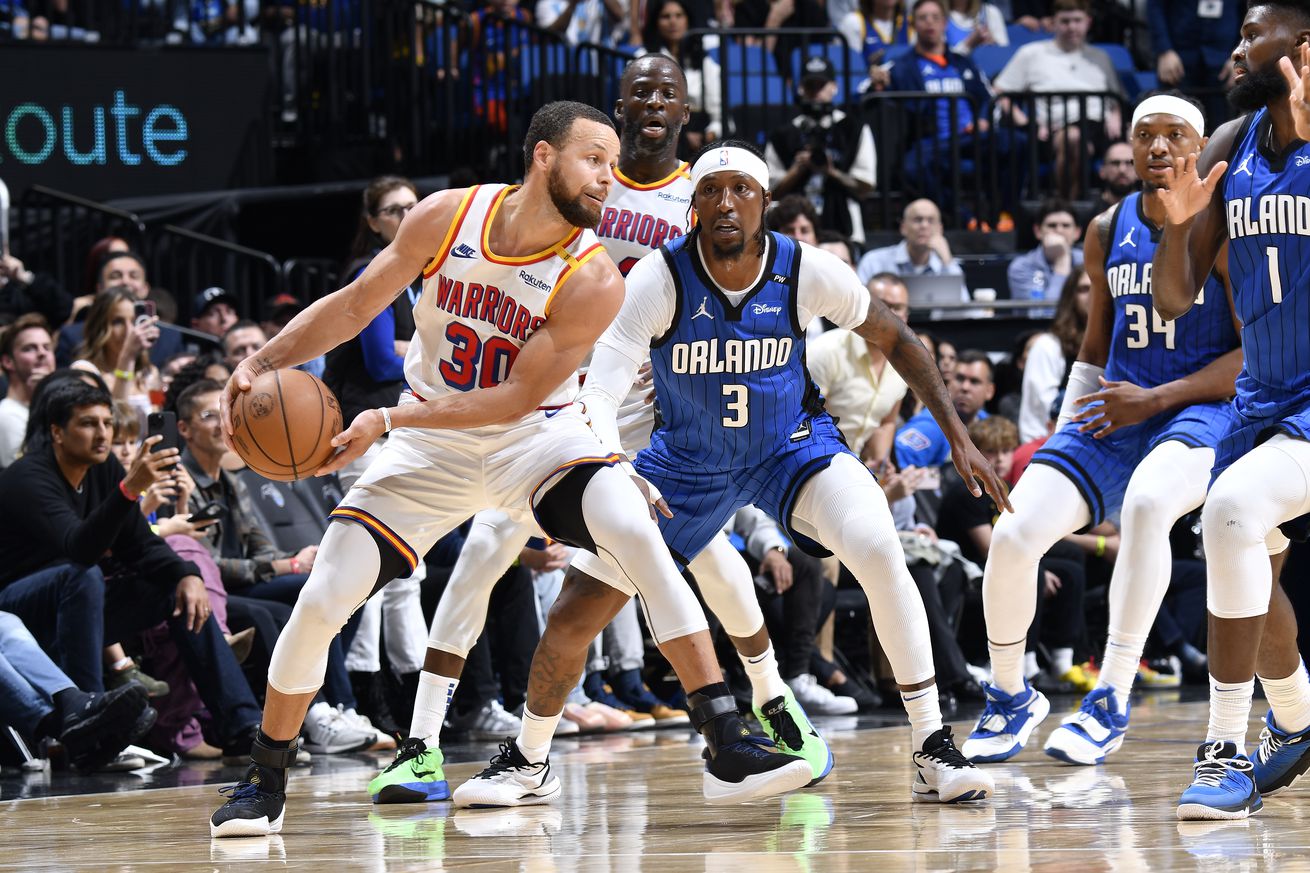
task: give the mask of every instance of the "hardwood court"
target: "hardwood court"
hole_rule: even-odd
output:
[[[220,800],[213,784],[120,793],[19,800],[0,804],[0,868],[30,870],[161,870],[266,868],[327,871],[585,871],[733,873],[817,873],[821,871],[1188,871],[1310,870],[1310,783],[1269,801],[1248,823],[1179,824],[1173,806],[1190,776],[1189,761],[1205,727],[1205,703],[1172,703],[1158,696],[1137,706],[1131,738],[1108,767],[1076,768],[1056,762],[1032,748],[1010,765],[993,765],[999,796],[989,803],[949,807],[911,803],[908,729],[856,729],[854,719],[823,719],[838,767],[822,785],[778,800],[734,807],[708,807],[700,798],[699,740],[677,731],[558,742],[554,763],[565,789],[554,805],[511,810],[453,811],[448,804],[374,807],[362,789],[375,770],[368,756],[335,759],[293,775],[285,832],[272,838],[215,840],[208,838],[207,817]],[[478,763],[449,765],[452,785],[478,770]],[[1043,740],[1064,709],[1058,703],[1037,737]]]

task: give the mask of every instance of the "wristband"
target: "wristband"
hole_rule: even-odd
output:
[[[1105,536],[1099,535],[1096,538],[1095,557],[1104,557],[1106,550],[1107,540]]]
[[[392,430],[392,422],[389,410],[387,407],[379,407],[378,410],[382,415],[384,422],[384,434],[389,434]]]
[[[118,483],[118,487],[123,497],[129,501],[135,503],[139,499],[140,495],[131,493],[125,483],[125,479],[120,479]]]
[[[290,567],[292,575],[299,575],[300,571],[299,567],[299,563],[296,557],[293,556],[290,560]]]
[[[113,372],[114,377],[118,379],[130,381],[134,379],[134,372],[120,369],[115,369]]]

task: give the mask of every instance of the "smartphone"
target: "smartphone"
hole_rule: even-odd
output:
[[[151,412],[147,417],[147,438],[158,435],[164,438],[152,447],[155,452],[179,447],[179,439],[176,414],[170,411],[162,411],[158,412]]]
[[[143,319],[153,318],[156,314],[155,302],[151,300],[138,300],[134,302],[134,323],[138,323]]]
[[[227,507],[223,504],[217,501],[213,501],[190,515],[190,519],[193,523],[217,520],[223,518],[227,515],[228,511]]]

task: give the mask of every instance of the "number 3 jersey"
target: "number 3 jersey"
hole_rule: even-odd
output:
[[[506,379],[521,348],[548,317],[552,298],[581,266],[604,250],[590,229],[577,229],[551,247],[527,256],[507,257],[491,251],[489,233],[497,211],[515,187],[503,185],[479,185],[467,191],[437,252],[423,271],[423,292],[414,309],[415,335],[405,360],[405,375],[411,391],[421,399],[494,386]],[[543,400],[542,408],[560,407],[571,403],[577,391],[577,378],[570,375]],[[501,431],[508,425],[479,429]]]
[[[1152,259],[1161,233],[1145,216],[1140,191],[1126,196],[1113,213],[1104,271],[1115,314],[1105,378],[1111,381],[1126,381],[1149,389],[1189,375],[1240,345],[1222,280],[1211,273],[1197,298],[1196,303],[1186,315],[1167,323],[1154,312],[1151,294]]]

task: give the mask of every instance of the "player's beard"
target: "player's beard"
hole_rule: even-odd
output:
[[[1258,71],[1248,71],[1228,92],[1227,99],[1234,108],[1243,113],[1260,109],[1279,99],[1286,99],[1289,93],[1287,83],[1280,69],[1274,67]]]
[[[553,167],[547,178],[548,193],[556,210],[571,226],[579,228],[595,228],[601,219],[601,207],[590,207],[591,202],[581,191],[575,196],[571,196],[565,185],[562,172]]]
[[[636,123],[624,123],[621,132],[621,154],[659,157],[675,148],[679,131],[672,127],[666,127],[663,136],[655,141],[641,136],[641,127]]]

